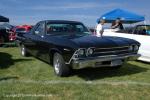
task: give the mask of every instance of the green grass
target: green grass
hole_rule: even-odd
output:
[[[54,75],[53,69],[50,65],[37,59],[33,57],[22,57],[20,54],[19,48],[16,47],[10,48],[0,48],[0,100],[5,99],[11,99],[9,100],[16,99],[28,100],[30,99],[35,100],[39,99],[39,100],[43,99],[60,100],[97,100],[101,99],[108,100],[108,99],[113,100],[121,100],[119,99],[128,100],[150,100],[150,64],[137,61],[132,61],[128,62],[121,68],[117,70],[112,70],[108,68],[99,68],[93,69],[87,68],[89,69],[75,70],[71,76],[61,78]],[[26,96],[10,97],[6,97],[12,95],[16,95],[24,95]],[[33,96],[35,95],[40,95],[38,96]],[[41,95],[46,95],[44,96],[39,96]]]

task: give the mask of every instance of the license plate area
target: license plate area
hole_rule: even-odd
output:
[[[102,62],[97,62],[95,63],[95,67],[107,66],[111,65],[111,61],[104,61]]]
[[[116,66],[124,64],[123,63],[123,61],[121,60],[115,60],[111,61],[111,66]]]
[[[121,60],[113,60],[111,61],[96,62],[95,64],[95,67],[99,67],[108,66],[116,66],[124,64],[123,63],[123,61]]]

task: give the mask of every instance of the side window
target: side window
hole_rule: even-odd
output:
[[[84,31],[84,27],[81,25],[76,25],[77,31],[78,32],[83,32]]]
[[[43,30],[45,30],[44,27],[45,29],[44,24],[45,26],[44,22],[40,22],[42,23],[39,23],[34,32],[37,36],[38,35],[44,34],[45,31]]]

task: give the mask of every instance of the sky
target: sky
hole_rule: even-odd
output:
[[[10,19],[10,24],[17,25],[30,24],[34,25],[35,24],[39,21],[44,20],[71,20],[80,21],[84,23],[85,25],[90,26],[95,26],[96,22],[96,19],[100,17],[102,15],[114,9],[119,8],[133,12],[145,16],[147,21],[149,21],[150,19],[150,12],[149,8],[150,4],[150,0],[0,0],[0,15],[7,17]]]

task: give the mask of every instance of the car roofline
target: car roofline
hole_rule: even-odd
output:
[[[60,22],[67,23],[83,23],[78,21],[65,20],[45,20],[44,21],[49,22],[53,22],[60,23],[58,22],[62,23]]]

